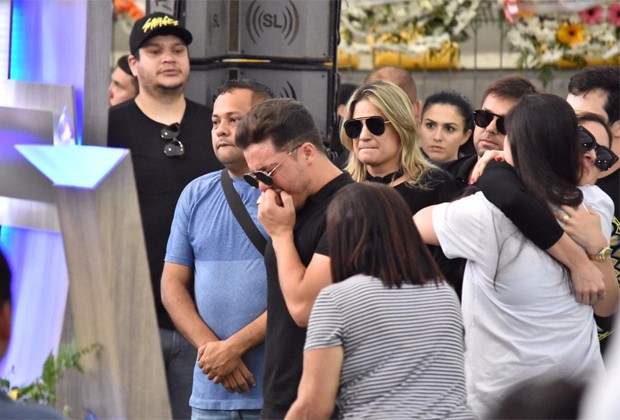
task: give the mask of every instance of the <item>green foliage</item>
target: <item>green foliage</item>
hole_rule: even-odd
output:
[[[11,387],[11,382],[7,379],[0,379],[0,390],[19,400],[35,402],[53,407],[57,400],[56,387],[59,380],[67,369],[74,369],[82,373],[84,372],[80,364],[80,360],[82,356],[100,349],[101,345],[96,343],[82,349],[78,349],[75,340],[61,346],[57,355],[50,353],[43,366],[43,370],[42,375],[30,384],[20,387]]]

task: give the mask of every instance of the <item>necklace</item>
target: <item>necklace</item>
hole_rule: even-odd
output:
[[[384,176],[379,176],[375,177],[368,173],[366,173],[366,181],[381,183],[388,186],[392,187],[394,180],[401,177],[404,173],[402,169],[399,169],[398,171],[388,174]]]

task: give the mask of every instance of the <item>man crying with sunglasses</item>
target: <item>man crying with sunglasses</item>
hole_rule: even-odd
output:
[[[327,156],[319,131],[309,111],[301,104],[291,99],[271,99],[255,106],[241,121],[236,133],[236,143],[242,149],[250,170],[244,178],[251,186],[259,188],[262,192],[258,202],[258,218],[270,237],[265,252],[265,264],[267,272],[267,331],[265,341],[265,373],[262,418],[271,419],[283,418],[296,398],[302,372],[303,352],[307,325],[312,306],[321,289],[332,282],[326,232],[326,209],[331,199],[344,186],[353,182],[351,176],[334,165]]]
[[[168,389],[173,418],[190,418],[191,411],[188,403],[192,388],[192,378],[196,357],[196,350],[176,329],[161,301],[160,286],[166,247],[176,203],[184,187],[194,178],[222,167],[214,155],[209,135],[211,128],[211,111],[205,106],[191,101],[184,96],[190,70],[188,48],[193,36],[172,16],[158,12],[146,16],[136,21],[130,35],[129,45],[131,54],[128,59],[131,71],[138,78],[139,94],[135,98],[110,108],[108,124],[108,146],[124,148],[131,151],[144,235],[167,378]]]

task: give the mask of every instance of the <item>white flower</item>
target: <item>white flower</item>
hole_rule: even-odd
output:
[[[601,21],[596,24],[589,24],[581,21],[581,16],[576,12],[564,13],[539,14],[526,18],[522,18],[508,30],[507,39],[510,48],[521,55],[520,63],[524,67],[530,67],[539,68],[545,66],[554,65],[561,59],[567,59],[580,63],[590,60],[612,58],[618,56],[620,49],[617,36],[617,29],[606,20],[607,13],[606,6],[602,6],[603,8]],[[558,31],[565,40],[567,36],[566,28],[561,25],[574,25],[577,32],[575,37],[583,38],[584,42],[558,42]]]
[[[481,0],[348,0],[342,3],[341,16],[341,32],[345,31],[350,36],[341,36],[349,42],[349,47],[363,44],[367,34],[371,34],[376,40],[376,47],[404,52],[424,53],[429,50],[441,50],[446,42],[466,40],[469,35],[467,31],[472,21],[479,11]]]

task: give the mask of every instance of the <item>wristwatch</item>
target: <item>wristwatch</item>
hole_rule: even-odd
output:
[[[608,246],[606,246],[601,249],[598,253],[594,254],[588,254],[589,259],[594,261],[603,262],[609,260],[611,257],[612,249]]]

